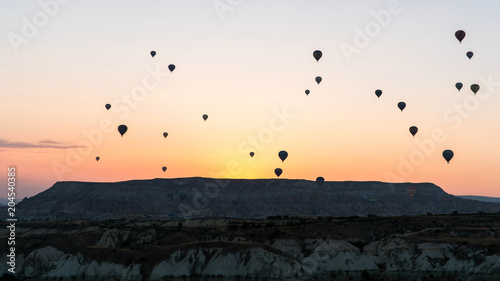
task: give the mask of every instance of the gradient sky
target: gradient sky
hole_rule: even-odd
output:
[[[48,188],[57,181],[119,181],[138,179],[187,177],[274,178],[274,168],[283,168],[283,178],[311,179],[322,176],[328,181],[346,180],[408,182],[433,182],[449,193],[459,195],[469,194],[500,197],[500,112],[500,40],[498,36],[500,3],[496,1],[344,1],[200,1],[105,1],[57,0],[23,1],[5,0],[0,3],[0,77],[2,93],[0,105],[0,150],[1,182],[7,182],[7,167],[14,165],[18,172],[18,197],[32,196]],[[452,149],[456,154],[449,165],[441,156],[443,149]],[[461,44],[453,37],[457,29],[465,30],[467,35]],[[280,150],[287,150],[290,157],[282,164],[277,155]],[[116,128],[125,123],[130,130],[121,138]],[[311,54],[317,48],[324,52],[318,63]],[[414,124],[420,131],[413,138],[407,129]],[[482,86],[476,96],[470,91],[470,84]],[[402,113],[397,107],[398,101],[405,101],[407,106]],[[458,81],[465,85],[460,92],[454,86]],[[319,86],[313,79],[319,75],[324,79]],[[177,66],[171,74],[167,69],[169,63]],[[373,93],[377,89],[384,91],[379,99]],[[470,61],[465,54],[473,50],[474,56]],[[153,59],[149,54],[153,49],[158,53]],[[104,106],[107,102],[113,106],[108,112]],[[203,113],[210,115],[206,123],[202,118]]]

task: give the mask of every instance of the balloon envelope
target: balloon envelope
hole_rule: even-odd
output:
[[[275,171],[276,176],[279,177],[282,173],[283,172],[281,168],[276,168]]]
[[[111,107],[111,105],[110,104],[106,104],[105,107],[108,111]]]
[[[168,133],[166,132],[163,133],[164,138],[166,138],[168,135]]]
[[[178,195],[182,202],[183,199],[184,200],[187,195],[187,192],[183,190],[180,190],[178,193]]]
[[[306,89],[305,92],[305,93],[307,96],[310,92],[310,90]]]
[[[470,87],[470,88],[475,95],[479,90],[480,88],[481,87],[477,84],[472,84]]]
[[[282,161],[283,163],[286,158],[287,158],[288,154],[286,151],[283,150],[279,152],[278,155],[279,157]]]
[[[167,167],[163,166],[162,169],[164,173],[167,169]]]
[[[313,56],[318,62],[319,60],[322,56],[322,52],[319,50],[315,50],[313,53]]]
[[[411,197],[416,193],[416,189],[412,187],[408,187],[407,190],[407,192],[410,196]]]
[[[456,87],[459,92],[463,86],[464,85],[460,82],[459,82],[455,84],[455,88]]]
[[[150,53],[153,58],[156,54],[156,52],[155,51],[151,51]]]
[[[454,154],[452,150],[444,150],[442,154],[445,159],[447,162],[448,164],[449,162],[452,158],[453,158]]]
[[[209,115],[205,114],[202,116],[205,121],[207,120],[208,116]]]
[[[123,137],[123,136],[126,132],[128,129],[129,128],[125,125],[119,125],[118,128],[118,130],[122,137]]]
[[[174,71],[175,67],[175,65],[174,64],[170,64],[169,66],[168,64],[168,68],[172,73]]]
[[[255,153],[254,152],[250,152],[250,156],[253,157]]]
[[[320,187],[323,185],[324,181],[325,181],[323,177],[317,177],[316,181]]]
[[[96,161],[99,161],[100,159],[100,157],[98,155],[96,158]]]
[[[234,205],[235,207],[238,203],[238,200],[234,199],[236,200],[232,200],[233,207]]]
[[[463,30],[459,30],[455,32],[455,36],[460,43],[461,43],[464,38],[466,34]]]
[[[471,51],[470,51],[466,53],[466,55],[470,60],[473,56],[475,54]]]
[[[416,136],[414,135],[418,132],[418,128],[415,126],[411,126],[409,129],[409,130],[413,137],[414,136]]]
[[[376,96],[379,98],[381,96],[382,92],[379,88],[378,90],[375,91]]]
[[[318,86],[322,80],[323,79],[319,76],[318,75],[315,79],[315,81],[317,82]]]
[[[400,110],[403,111],[403,110],[406,106],[406,103],[404,102],[399,102],[398,105],[397,105]]]

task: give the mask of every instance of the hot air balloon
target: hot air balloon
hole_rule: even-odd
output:
[[[375,91],[375,93],[378,98],[382,95],[382,91],[379,89]]]
[[[317,177],[316,181],[320,187],[323,185],[324,181],[325,181],[323,177]]]
[[[184,200],[187,195],[187,192],[183,190],[180,190],[178,193],[178,195],[182,202]]]
[[[319,76],[318,75],[315,79],[315,81],[317,82],[318,86],[322,80],[323,79]]]
[[[400,110],[403,111],[403,110],[406,106],[406,103],[404,102],[399,102],[397,105]]]
[[[466,56],[470,59],[473,57],[474,53],[472,51],[468,51],[466,54]]]
[[[464,38],[466,34],[463,30],[459,30],[455,32],[455,36],[460,43],[461,43]]]
[[[123,136],[126,132],[128,129],[129,128],[125,125],[119,125],[118,128],[118,130],[122,137],[123,137]]]
[[[100,159],[100,157],[98,155],[95,159],[97,160],[95,161],[99,161]]]
[[[276,168],[275,171],[276,176],[279,177],[282,173],[283,172],[281,168]]]
[[[106,104],[105,107],[108,111],[111,107],[111,105],[110,104]]]
[[[166,138],[168,135],[168,133],[166,132],[163,133],[164,138]]]
[[[458,82],[455,84],[455,88],[456,87],[459,92],[463,86],[464,85],[460,82]]]
[[[416,189],[413,187],[408,187],[407,189],[407,193],[411,196],[409,197],[413,197],[416,192]]]
[[[305,93],[307,96],[310,92],[310,90],[306,89],[305,92]]]
[[[409,130],[413,137],[414,137],[417,132],[418,132],[418,128],[415,126],[411,126],[409,129]]]
[[[477,84],[472,84],[470,87],[470,88],[475,95],[479,90],[480,88],[481,87]]]
[[[174,64],[170,64],[169,66],[168,64],[168,68],[172,73],[174,71],[175,67],[175,65]]]
[[[445,159],[449,165],[449,161],[453,158],[454,154],[452,150],[444,150],[442,154]]]
[[[238,204],[238,200],[234,199],[236,200],[233,200],[231,201],[234,207],[235,206]]]
[[[209,115],[205,114],[202,116],[203,118],[205,122],[208,118],[208,116]]]
[[[322,52],[320,50],[316,50],[313,52],[313,56],[317,61],[317,63],[322,56]]]
[[[167,167],[163,166],[162,169],[164,173],[167,169]]]
[[[253,152],[251,152],[249,153],[252,158],[255,154],[254,152]]]
[[[151,51],[150,53],[153,58],[156,54],[156,52],[155,51]]]
[[[279,152],[278,155],[279,157],[282,161],[283,163],[286,158],[287,158],[288,154],[286,151],[283,150]]]

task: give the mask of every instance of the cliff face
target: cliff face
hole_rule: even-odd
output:
[[[360,280],[394,281],[399,280],[444,280],[465,281],[500,280],[500,214],[477,214],[462,216],[434,216],[391,218],[364,218],[327,221],[314,219],[238,220],[211,219],[174,221],[168,220],[137,220],[85,221],[45,223],[22,223],[17,230],[17,240],[22,242],[16,249],[16,277],[20,280],[67,281],[94,280],[152,281],[169,280],[333,280],[339,281]],[[0,269],[5,273],[7,264],[6,255],[0,255]],[[0,230],[0,238],[5,238],[8,234],[6,230]],[[5,245],[0,245],[0,252],[6,252]]]
[[[431,213],[438,214],[448,214],[456,211],[460,213],[489,212],[500,212],[500,203],[482,202],[458,198],[448,194],[434,184],[428,183],[405,183],[393,184],[378,182],[326,182],[320,187],[316,182],[303,180],[269,179],[254,180],[193,178],[161,179],[106,183],[74,182],[59,182],[44,192],[18,203],[19,216],[27,220],[103,219],[125,217],[186,218],[205,217],[227,217],[260,218],[277,215],[302,216],[345,216],[375,214],[380,215],[410,215]],[[414,196],[410,197],[407,191],[408,186],[417,190]]]
[[[197,247],[193,249],[177,250],[158,263],[151,266],[149,273],[144,265],[139,263],[125,264],[94,260],[86,258],[79,253],[75,254],[65,253],[49,246],[38,249],[28,254],[24,259],[18,275],[22,280],[45,280],[49,281],[70,280],[148,280],[152,281],[167,280],[235,280],[236,277],[244,278],[287,280],[348,280],[348,277],[361,278],[371,277],[375,280],[399,280],[396,278],[409,278],[406,280],[417,280],[423,276],[444,276],[461,278],[455,280],[500,280],[500,254],[486,256],[481,252],[465,246],[456,247],[446,243],[409,243],[397,238],[373,241],[361,250],[346,241],[329,239],[325,240],[317,239],[306,241],[306,251],[300,249],[298,240],[276,240],[269,248],[253,247],[238,251],[229,251],[222,247]],[[112,242],[120,244],[120,240]]]

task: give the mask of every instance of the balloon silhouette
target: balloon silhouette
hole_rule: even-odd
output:
[[[473,56],[475,54],[471,51],[470,51],[466,53],[466,55],[470,60]]]
[[[106,104],[105,107],[108,111],[111,107],[111,105],[110,104]]]
[[[409,197],[413,197],[416,192],[416,189],[412,187],[408,187],[407,189],[407,193],[411,196]]]
[[[168,133],[166,132],[163,133],[164,138],[166,138],[168,135]]]
[[[231,201],[234,207],[235,206],[238,204],[238,200],[234,199],[236,200],[233,200]]]
[[[150,53],[153,58],[156,54],[156,52],[155,51],[151,51]]]
[[[184,200],[187,195],[187,192],[183,190],[180,190],[178,193],[178,195],[182,202],[183,199]]]
[[[162,169],[164,173],[167,169],[167,167],[163,166]]]
[[[313,52],[313,56],[317,61],[317,63],[322,56],[322,52],[320,50],[316,50]]]
[[[276,176],[279,177],[282,173],[283,172],[281,168],[276,168],[275,171]]]
[[[305,93],[307,96],[310,92],[310,90],[306,89],[305,92]]]
[[[323,185],[324,181],[325,181],[323,177],[317,177],[316,181],[320,187]]]
[[[287,158],[288,154],[286,151],[283,150],[279,152],[278,155],[279,157],[282,161],[283,163],[286,158]]]
[[[255,154],[254,152],[253,152],[251,152],[249,153],[252,158]]]
[[[403,110],[406,106],[406,103],[404,102],[399,102],[398,105],[397,105],[400,110],[403,111]]]
[[[464,85],[460,82],[459,82],[455,84],[455,88],[456,87],[459,92],[463,86]]]
[[[98,155],[96,158],[96,161],[99,161],[100,159],[100,157]]]
[[[414,137],[417,132],[418,132],[418,128],[415,126],[411,126],[409,129],[409,130],[413,137]]]
[[[168,68],[172,73],[174,71],[175,67],[175,65],[174,64],[170,64],[169,66],[168,64]]]
[[[445,159],[449,165],[449,161],[453,158],[454,154],[452,150],[444,150],[442,154]]]
[[[464,38],[466,34],[463,30],[459,30],[455,32],[455,36],[460,43],[461,43]]]
[[[480,88],[481,87],[477,84],[472,84],[470,87],[470,88],[475,95],[479,90]]]
[[[126,125],[119,125],[118,128],[118,130],[122,137],[123,137],[123,135],[127,132],[128,128]]]
[[[205,113],[202,117],[204,120],[205,122],[208,118],[208,115],[206,114]]]
[[[319,76],[318,75],[315,79],[315,81],[317,82],[318,86],[322,80],[323,79]]]
[[[382,91],[379,89],[375,91],[375,93],[378,98],[382,95]]]

